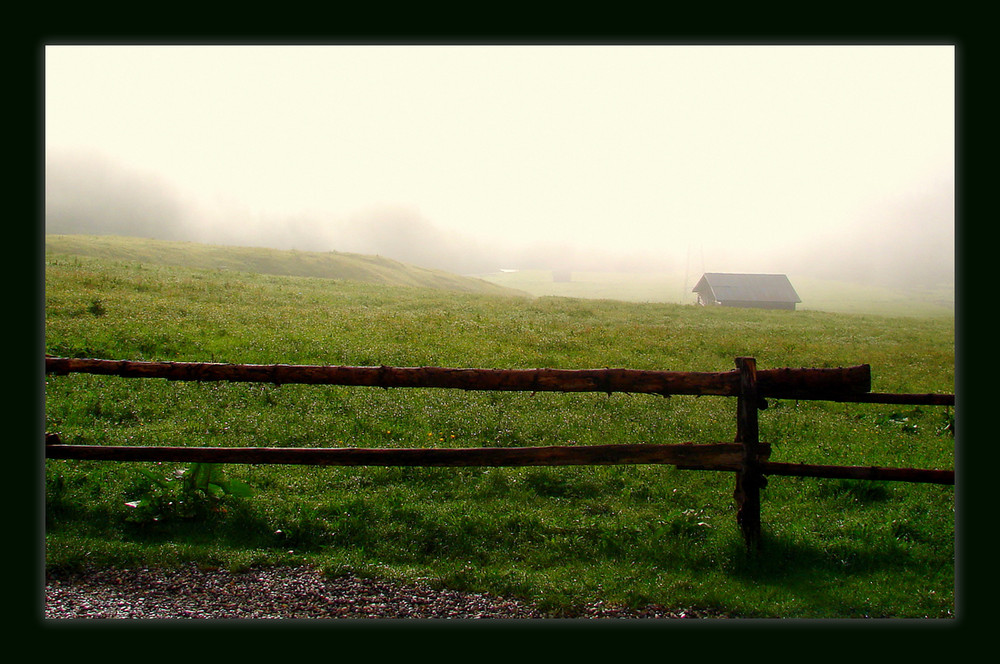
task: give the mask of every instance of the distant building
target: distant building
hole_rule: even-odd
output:
[[[747,274],[725,273],[705,273],[691,291],[698,294],[698,304],[705,306],[720,306],[794,310],[796,303],[802,302],[785,274]]]

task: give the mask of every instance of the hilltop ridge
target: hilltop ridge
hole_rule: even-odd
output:
[[[386,257],[340,252],[315,252],[254,247],[213,245],[182,241],[171,241],[111,235],[47,235],[44,240],[46,253],[64,254],[203,269],[240,271],[275,275],[339,279],[398,286],[410,286],[471,293],[529,296],[525,292],[495,284],[485,280],[407,264]]]

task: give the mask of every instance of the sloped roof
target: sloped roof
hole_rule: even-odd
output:
[[[691,292],[710,295],[715,301],[796,302],[802,302],[785,274],[705,273]]]

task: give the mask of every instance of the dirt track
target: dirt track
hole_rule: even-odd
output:
[[[46,584],[45,619],[482,619],[527,620],[552,618],[530,604],[485,594],[436,589],[423,585],[406,585],[349,576],[328,578],[309,568],[267,568],[238,573],[221,570],[204,570],[191,566],[178,571],[148,570],[96,570],[83,573],[49,575]],[[595,602],[564,618],[673,619],[726,617],[692,610],[668,610],[653,606],[638,610]]]

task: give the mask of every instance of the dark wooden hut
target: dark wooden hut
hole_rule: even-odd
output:
[[[691,291],[698,294],[698,303],[704,306],[720,306],[794,310],[796,303],[802,302],[785,274],[705,273]]]

